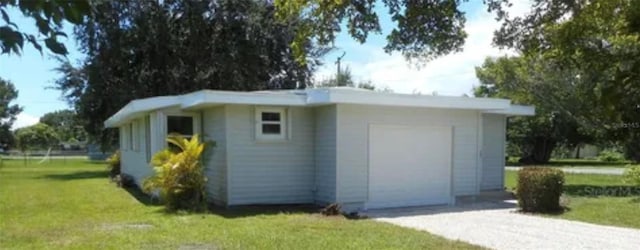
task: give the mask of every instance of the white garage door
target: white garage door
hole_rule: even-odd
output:
[[[369,133],[369,199],[366,205],[367,208],[376,208],[410,206],[444,204],[449,203],[451,198],[451,163],[452,131],[451,127],[373,125],[371,125]]]

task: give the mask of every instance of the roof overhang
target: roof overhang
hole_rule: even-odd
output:
[[[489,110],[482,113],[495,114],[500,114],[510,116],[531,116],[535,115],[535,108],[534,106],[514,105],[509,105],[511,106],[507,109],[495,110]]]
[[[339,88],[324,88],[300,90],[266,91],[243,92],[231,91],[204,90],[176,96],[163,96],[141,99],[132,101],[104,122],[105,127],[117,127],[150,111],[172,107],[176,107],[185,110],[195,110],[207,107],[228,104],[263,105],[274,106],[316,106],[334,104],[353,104],[411,107],[457,109],[477,110],[483,113],[510,115],[535,115],[535,110],[533,106],[512,105],[510,100],[505,99],[441,96],[420,95],[385,93],[358,89],[337,87]]]

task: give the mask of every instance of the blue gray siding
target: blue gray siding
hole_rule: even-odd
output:
[[[227,155],[226,148],[227,144],[226,135],[226,114],[224,105],[203,110],[202,113],[202,122],[203,140],[209,143],[209,145],[204,153],[205,167],[205,174],[208,178],[207,187],[207,196],[214,204],[225,205],[227,201]],[[211,146],[211,141],[215,141],[215,146]]]
[[[481,167],[481,184],[480,186],[482,190],[495,190],[502,189],[504,185],[505,147],[506,139],[506,119],[504,115],[492,114],[482,114],[482,134]]]
[[[147,154],[145,149],[147,140],[145,140],[146,136],[145,126],[146,126],[145,119],[135,119],[137,126],[135,126],[136,132],[138,136],[137,140],[138,146],[135,150],[130,148],[121,149],[121,172],[134,177],[135,183],[141,188],[145,178],[146,178],[153,173],[153,169],[149,165],[147,161]],[[125,131],[122,126],[119,133]],[[125,126],[129,126],[130,123],[126,123]]]
[[[335,202],[336,194],[336,105],[315,108],[315,119],[316,123],[315,128],[315,177],[316,195],[315,197],[316,203],[325,204]]]
[[[255,129],[255,107],[248,105],[226,105],[226,142],[228,170],[228,205],[257,204],[312,203],[314,199],[313,195],[314,183],[314,122],[313,109],[297,107],[287,107],[287,117],[290,128],[288,141],[266,142],[256,141],[254,133]]]

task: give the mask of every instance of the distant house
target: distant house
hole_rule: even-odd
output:
[[[347,210],[454,203],[456,196],[475,195],[484,190],[495,190],[503,188],[506,117],[514,115],[534,115],[534,107],[513,105],[509,100],[499,99],[415,95],[384,93],[348,88],[329,88],[279,91],[238,92],[203,90],[183,95],[154,97],[132,101],[105,122],[106,127],[119,128],[122,156],[122,171],[135,177],[138,184],[153,171],[148,165],[151,155],[167,146],[165,139],[168,133],[178,133],[188,136],[198,133],[217,143],[206,158],[207,191],[210,201],[222,205],[312,203],[323,204],[338,202]]]

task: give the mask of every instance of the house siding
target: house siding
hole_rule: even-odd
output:
[[[288,133],[288,139],[284,141],[278,141],[268,142],[255,140],[255,107],[250,105],[227,105],[225,118],[227,159],[228,167],[228,205],[261,204],[313,203],[314,199],[313,191],[314,187],[314,113],[312,108],[292,107],[287,107]]]
[[[332,105],[315,108],[315,168],[315,186],[316,190],[315,201],[319,204],[326,204],[335,202],[336,198],[336,105]]]
[[[226,134],[226,110],[224,106],[220,106],[206,109],[202,111],[202,123],[203,141],[209,143],[214,140],[215,146],[208,145],[204,153],[204,171],[208,180],[206,190],[209,201],[219,205],[226,205],[227,201],[227,154],[226,149],[227,145]]]
[[[368,128],[370,124],[394,124],[432,126],[449,126],[454,128],[453,139],[453,195],[469,195],[477,193],[478,185],[477,157],[478,143],[477,129],[479,116],[477,111],[463,110],[398,107],[339,104],[337,108],[337,130],[336,183],[337,189],[336,198],[337,202],[348,204],[353,207],[363,204],[368,198]]]
[[[145,139],[147,135],[145,129],[146,123],[146,119],[135,119],[137,126],[133,127],[136,129],[137,139],[138,146],[136,150],[127,147],[121,150],[121,172],[128,175],[132,176],[139,187],[142,187],[145,178],[146,178],[154,172],[147,162],[146,147],[147,140]],[[121,127],[120,129],[120,133],[129,132]],[[128,126],[132,123],[127,123],[123,126]],[[128,134],[127,136],[124,138],[128,138]]]
[[[504,115],[490,114],[483,114],[482,117],[482,147],[481,160],[482,164],[481,179],[481,190],[498,190],[504,187],[505,146],[506,142],[506,118]]]

